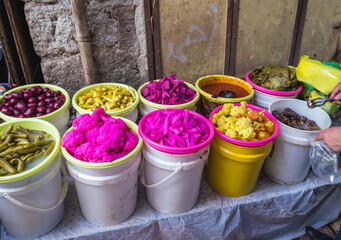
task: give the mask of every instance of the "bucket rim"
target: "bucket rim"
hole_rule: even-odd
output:
[[[13,92],[18,92],[21,90],[26,88],[29,89],[35,86],[39,86],[43,88],[48,88],[55,91],[60,91],[65,97],[65,101],[63,105],[58,109],[48,114],[41,116],[37,117],[25,118],[26,119],[36,119],[45,120],[47,121],[57,116],[67,109],[70,103],[70,97],[67,91],[60,87],[56,85],[48,84],[27,84],[29,85],[25,85],[17,87],[5,92],[6,93],[1,96],[0,97],[0,103],[4,101],[4,96]],[[7,121],[14,121],[22,118],[15,117],[9,116],[5,114],[0,111],[0,118],[2,118]]]
[[[269,109],[269,111],[272,115],[273,110],[270,108],[273,107],[275,105],[280,103],[281,102],[289,102],[287,101],[295,102],[297,103],[306,105],[306,102],[302,100],[298,99],[280,99],[282,100],[277,100],[277,101],[270,104]],[[313,130],[315,131],[297,129],[287,125],[278,120],[278,121],[281,127],[282,126],[295,131],[302,133],[306,133],[317,134],[320,130]],[[320,108],[313,108],[316,109],[320,109],[316,111],[319,111],[327,117],[328,117],[328,127],[324,128],[325,129],[330,127],[332,123],[330,116],[324,110]],[[309,109],[311,108],[306,107]],[[323,130],[322,128],[320,129]]]
[[[138,131],[143,141],[151,147],[161,152],[169,154],[177,154],[181,155],[186,154],[191,154],[199,151],[205,147],[210,144],[213,139],[214,135],[214,127],[212,123],[206,118],[200,114],[193,111],[186,109],[168,108],[166,109],[162,109],[156,110],[147,114],[143,116],[139,123],[138,127]],[[171,111],[169,110],[185,111],[189,111],[189,113],[195,116],[204,122],[204,124],[208,127],[209,131],[209,137],[203,142],[197,145],[190,147],[182,147],[184,148],[176,147],[172,147],[159,144],[149,138],[144,132],[142,128],[143,128],[144,123],[148,117],[152,114],[154,114],[158,111],[162,112],[165,111]]]
[[[174,105],[158,104],[150,101],[146,99],[142,96],[142,91],[145,87],[146,85],[150,83],[150,81],[147,82],[143,84],[138,88],[138,92],[140,99],[142,103],[157,110],[167,108],[175,108],[182,109],[189,108],[197,103],[200,98],[200,93],[196,87],[190,83],[183,80],[186,85],[197,92],[195,98],[188,102],[181,104]],[[153,81],[157,81],[156,82],[160,81],[160,79],[157,79]]]
[[[19,125],[25,127],[26,123],[35,123],[40,125],[40,126],[39,130],[41,130],[42,126],[44,126],[44,128],[48,128],[52,134],[51,134],[55,141],[55,146],[49,155],[40,163],[34,167],[26,171],[25,170],[19,173],[12,175],[0,176],[0,183],[11,182],[20,180],[26,178],[35,174],[47,166],[52,162],[59,152],[61,145],[61,139],[60,134],[57,128],[52,124],[46,121],[38,119],[19,119],[21,120],[11,121],[0,124],[0,128],[6,129],[11,124],[15,126]],[[37,130],[39,129],[34,129]]]
[[[258,85],[251,81],[250,77],[251,71],[246,75],[245,80],[256,90],[257,90],[262,93],[265,93],[269,95],[276,96],[290,96],[297,95],[302,91],[303,87],[303,86],[300,82],[299,85],[300,85],[298,89],[294,91],[276,91],[265,88],[262,87]]]
[[[75,158],[69,154],[67,150],[62,146],[61,147],[61,151],[66,160],[67,161],[78,166],[86,168],[91,168],[96,169],[107,168],[119,165],[127,161],[133,157],[141,150],[143,141],[141,137],[138,133],[138,128],[136,124],[132,121],[126,118],[120,117],[115,117],[115,119],[122,119],[127,125],[130,130],[137,136],[139,140],[138,143],[135,148],[131,152],[124,156],[111,162],[99,162],[101,163],[86,162]],[[63,139],[66,133],[72,131],[74,127],[70,127],[64,134],[62,139]]]
[[[92,111],[81,108],[78,104],[78,98],[83,94],[87,92],[89,92],[100,85],[107,87],[111,85],[124,87],[126,89],[131,90],[133,91],[135,96],[135,100],[132,105],[128,107],[121,110],[119,110],[115,112],[107,112],[106,110],[106,113],[113,117],[118,117],[126,114],[133,110],[139,103],[140,102],[140,98],[138,92],[132,87],[128,85],[119,83],[109,82],[102,82],[104,83],[99,83],[90,85],[86,87],[82,88],[76,92],[72,98],[72,104],[73,108],[75,108],[78,113],[83,114],[92,114]]]
[[[249,108],[258,112],[264,112],[262,113],[274,122],[275,127],[275,131],[270,137],[263,140],[255,141],[249,141],[236,139],[225,135],[222,133],[214,126],[215,134],[216,132],[217,136],[228,142],[239,146],[250,147],[257,147],[265,145],[271,142],[278,136],[280,127],[278,120],[269,112],[262,108],[254,105],[248,104],[246,104],[246,108]],[[213,115],[217,112],[222,109],[224,105],[221,105],[213,110],[209,116],[209,120],[213,125],[212,121]],[[236,106],[240,106],[242,104],[240,103],[232,103]]]
[[[195,85],[198,90],[200,93],[200,95],[209,100],[214,102],[223,104],[226,103],[232,103],[237,102],[246,101],[250,99],[254,96],[254,89],[250,84],[243,80],[239,78],[227,75],[207,75],[202,77],[201,77],[196,81]],[[244,97],[240,98],[228,98],[218,97],[213,99],[210,94],[209,94],[201,89],[200,85],[199,87],[201,81],[202,81],[205,79],[211,78],[213,77],[224,77],[233,79],[239,81],[241,81],[250,88],[251,92],[250,94]]]

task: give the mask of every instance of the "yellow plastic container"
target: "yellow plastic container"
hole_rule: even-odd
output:
[[[273,145],[273,141],[267,144],[259,147],[244,147],[229,143],[216,135],[211,143],[211,151],[209,157],[207,171],[207,179],[209,184],[217,191],[222,194],[232,197],[238,197],[246,195],[252,192],[254,188],[265,159],[270,153]]]
[[[244,101],[249,102],[253,98],[254,94],[254,89],[250,84],[243,80],[235,77],[224,75],[209,75],[200,78],[197,80],[195,85],[200,93],[200,101],[202,113],[204,116],[208,117],[213,110],[219,106],[228,103],[234,103]],[[202,87],[213,83],[227,83],[236,85],[241,87],[246,90],[250,94],[242,98],[224,98],[222,97],[212,98],[210,94],[202,90]]]

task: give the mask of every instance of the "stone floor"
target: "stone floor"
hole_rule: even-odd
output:
[[[335,237],[336,237],[337,234],[339,230],[341,223],[341,214],[339,218],[339,219],[333,222],[328,224],[318,230],[330,236]],[[304,235],[298,238],[292,239],[295,240],[307,240],[311,239],[306,235]]]

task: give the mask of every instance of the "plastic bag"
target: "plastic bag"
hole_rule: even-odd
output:
[[[336,152],[332,150],[326,145],[325,144],[323,140],[319,141],[314,141],[313,139],[312,144],[312,145],[310,149],[309,156],[311,166],[313,173],[319,177],[324,178],[328,180],[332,183],[333,183],[335,176],[340,172],[338,171],[339,165],[339,154]]]
[[[339,82],[341,82],[341,70],[337,68],[323,64],[320,61],[311,59],[310,60],[308,56],[304,55],[301,59],[296,69],[296,76],[299,81],[306,83],[312,86],[319,91],[326,95],[330,94]]]
[[[336,62],[332,61],[333,62],[328,62],[322,61],[323,64],[334,67],[335,68],[341,69],[341,63]]]

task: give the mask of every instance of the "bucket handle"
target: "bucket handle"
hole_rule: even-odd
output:
[[[145,179],[143,175],[144,171],[144,163],[145,159],[143,158],[142,160],[140,172],[140,180],[143,185],[148,188],[153,188],[158,186],[164,183],[170,179],[181,171],[183,167],[181,162],[180,162],[178,167],[170,174],[166,177],[160,181],[156,183],[149,185],[145,183]]]
[[[33,207],[23,203],[12,197],[8,194],[7,193],[3,193],[3,196],[8,200],[14,204],[25,209],[29,211],[40,212],[47,212],[52,210],[58,207],[64,200],[66,196],[68,188],[68,179],[66,170],[63,164],[61,164],[61,169],[63,173],[64,177],[61,194],[59,198],[59,199],[58,203],[54,206],[50,208],[44,209],[46,208],[39,208]]]

